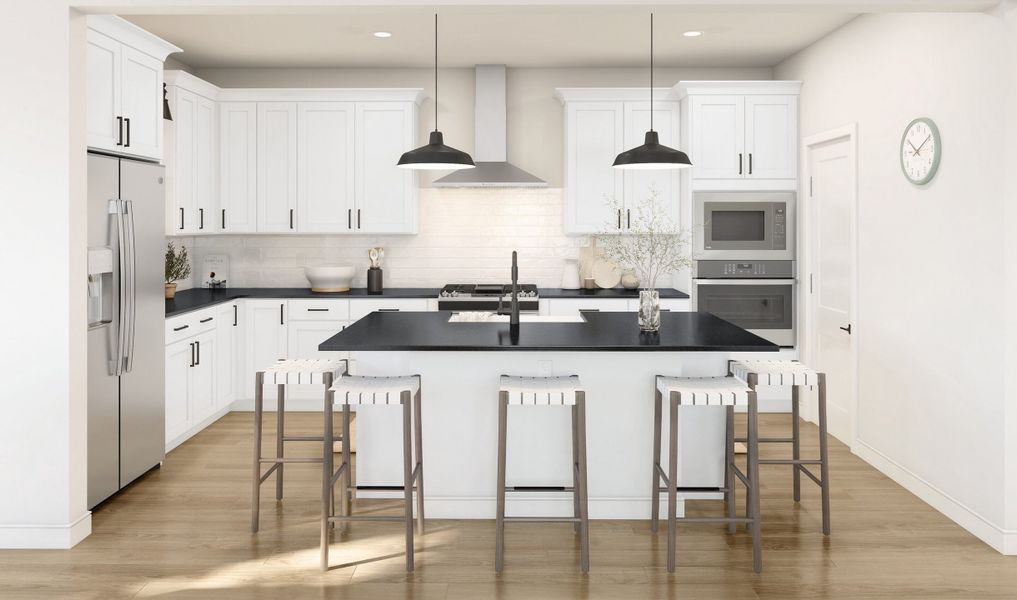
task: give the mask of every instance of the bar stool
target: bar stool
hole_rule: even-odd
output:
[[[793,469],[793,500],[800,503],[800,474],[804,473],[821,488],[822,526],[824,535],[830,535],[830,500],[827,435],[826,375],[811,369],[799,362],[787,360],[772,361],[758,360],[729,361],[729,372],[742,381],[748,381],[749,375],[755,375],[757,385],[790,386],[792,390],[792,438],[760,438],[759,443],[790,443],[792,447],[792,459],[765,459],[758,461],[762,465],[791,465]],[[818,386],[818,398],[820,459],[802,459],[800,455],[799,392],[802,386]],[[820,465],[820,477],[816,477],[805,465]],[[756,384],[749,384],[754,390]]]
[[[747,387],[734,377],[669,377],[657,375],[654,414],[653,470],[651,531],[658,532],[661,480],[668,494],[668,544],[667,571],[673,573],[676,567],[677,523],[727,523],[730,528],[739,523],[745,523],[752,535],[753,549],[753,569],[757,574],[762,570],[761,552],[759,499],[757,405],[754,387],[755,375],[749,375],[753,382]],[[677,483],[679,410],[683,406],[726,406],[725,483],[724,488],[680,487]],[[679,490],[700,492],[709,491],[720,491],[724,493],[727,511],[726,517],[677,517],[677,494]],[[734,463],[734,406],[748,406],[748,448],[747,473],[743,473]],[[660,464],[662,416],[662,403],[665,396],[669,398],[669,429],[668,472],[664,472]],[[747,488],[747,504],[745,517],[735,517],[734,488],[736,476]]]
[[[330,402],[343,406],[343,436],[349,436],[351,405],[402,405],[403,415],[404,496],[405,508],[403,516],[386,516],[352,515],[350,496],[354,490],[351,479],[352,464],[348,444],[343,445],[342,460],[338,469],[333,471],[332,447],[324,443],[323,454],[324,462],[321,507],[321,570],[328,570],[329,532],[332,523],[346,521],[404,521],[406,530],[406,571],[414,571],[414,542],[413,491],[417,492],[417,521],[418,533],[424,533],[424,490],[422,460],[421,386],[420,375],[389,377],[376,377],[343,375],[329,389]],[[342,501],[342,515],[335,515],[335,500],[330,500],[334,486],[339,481]],[[332,434],[332,422],[327,417],[325,421],[326,438]]]
[[[578,376],[550,377],[521,377],[502,375],[500,380],[498,430],[498,458],[496,532],[496,572],[502,572],[504,559],[504,526],[506,521],[517,522],[571,522],[580,535],[581,556],[580,560],[582,573],[589,572],[589,529],[586,449],[585,392],[581,386]],[[565,490],[573,492],[573,518],[541,517],[505,517],[506,476],[507,412],[509,404],[533,406],[567,405],[572,407],[572,462],[573,486]]]
[[[283,486],[284,464],[289,463],[303,463],[322,464],[323,458],[284,458],[284,443],[289,442],[322,442],[326,439],[331,440],[327,445],[350,438],[347,437],[333,437],[330,431],[321,436],[286,436],[284,429],[285,399],[285,387],[289,384],[305,384],[322,385],[324,390],[324,409],[326,421],[330,421],[332,416],[329,390],[334,380],[348,369],[348,360],[308,359],[283,359],[255,374],[255,436],[253,466],[252,509],[251,531],[255,533],[259,530],[260,486],[272,473],[276,472],[276,500],[281,501],[283,497]],[[263,458],[262,452],[263,396],[265,384],[277,384],[278,396],[276,438],[276,457]],[[272,464],[265,474],[261,473],[261,464]]]

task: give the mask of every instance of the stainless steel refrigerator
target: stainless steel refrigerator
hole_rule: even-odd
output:
[[[162,462],[165,456],[165,305],[164,301],[165,201],[164,168],[159,165],[89,153],[88,160],[88,504],[92,508]]]

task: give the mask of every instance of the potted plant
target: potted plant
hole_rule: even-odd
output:
[[[191,268],[186,247],[182,245],[178,251],[172,242],[168,242],[165,257],[165,299],[171,299],[174,297],[177,285],[177,281],[189,277],[191,273]]]
[[[653,333],[660,328],[660,308],[657,284],[659,278],[693,266],[693,262],[689,251],[691,230],[681,229],[661,203],[659,190],[651,185],[649,196],[634,207],[629,229],[624,234],[606,233],[613,228],[611,223],[605,232],[597,235],[598,245],[602,248],[604,256],[624,268],[631,269],[638,278],[641,286],[638,319],[640,330]],[[616,211],[621,208],[617,201],[611,201]]]

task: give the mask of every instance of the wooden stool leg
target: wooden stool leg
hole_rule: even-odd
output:
[[[340,478],[341,508],[343,516],[350,516],[352,513],[352,487],[353,485],[352,474],[353,465],[351,460],[350,435],[351,408],[349,404],[344,404],[343,409],[343,422],[342,420],[343,434],[342,465],[346,466],[343,474]]]
[[[670,396],[669,413],[670,429],[669,433],[668,476],[668,520],[667,569],[670,574],[676,570],[677,538],[677,481],[678,459],[678,429],[679,425],[678,408],[680,404],[680,393],[671,391]]]
[[[496,572],[501,572],[504,565],[504,533],[505,501],[506,467],[507,423],[508,392],[499,392],[498,430],[497,486],[496,497],[496,547],[495,566]]]
[[[761,525],[758,429],[758,410],[756,388],[756,374],[749,374],[748,381],[750,387],[748,413],[748,478],[751,484],[748,490],[749,502],[751,509],[750,516],[752,520],[750,525],[751,529],[753,546],[753,569],[757,574],[762,571],[761,551]]]
[[[800,409],[799,394],[800,386],[794,385],[792,389],[792,457],[795,461],[800,459]],[[800,465],[793,463],[793,498],[796,503],[801,501],[801,476]]]
[[[578,476],[580,503],[580,516],[581,571],[585,573],[589,572],[589,530],[588,497],[587,465],[586,452],[586,415],[585,392],[577,392],[576,397],[577,416],[578,450]]]
[[[412,408],[410,391],[404,391],[401,395],[401,400],[403,407],[403,435],[404,491],[406,539],[406,570],[411,573],[414,569],[414,546],[413,535],[414,531],[413,512],[413,483],[412,472],[413,468],[412,453],[412,421],[411,416]]]
[[[734,450],[734,406],[728,406],[725,408],[726,416],[725,466],[725,487],[727,491],[725,495],[726,514],[728,518],[732,519],[736,517],[736,480],[733,469],[733,463],[735,459]],[[736,533],[736,524],[733,522],[728,522],[728,533]]]
[[[279,383],[278,389],[277,424],[276,458],[284,458],[284,446],[283,439],[284,435],[285,395],[285,385]],[[276,497],[277,501],[281,501],[283,497],[283,488],[284,464],[280,462],[277,467],[276,490]]]
[[[660,480],[658,468],[660,462],[661,442],[662,412],[662,395],[658,388],[655,392],[654,419],[653,442],[653,456],[651,461],[652,471],[651,510],[651,531],[657,534],[659,527]]]
[[[819,415],[820,443],[821,474],[822,511],[823,531],[824,535],[830,535],[830,494],[828,448],[826,385],[826,374],[821,372],[818,376],[819,397],[818,401]]]
[[[329,517],[334,513],[334,499],[332,482],[333,466],[333,437],[332,394],[330,390],[332,383],[332,374],[327,372],[324,376],[325,390],[323,408],[323,423],[322,454],[323,462],[322,475],[320,561],[320,568],[324,571],[328,570],[329,534],[331,524]]]
[[[260,495],[261,469],[262,424],[263,414],[263,390],[264,372],[257,372],[255,378],[254,436],[252,491],[252,506],[251,529],[252,533],[258,532],[259,528]]]
[[[573,488],[573,517],[577,519],[580,518],[580,485],[578,472],[579,466],[579,460],[578,449],[579,445],[578,422],[578,404],[571,406],[572,436],[572,460]],[[578,533],[582,530],[579,521],[574,523],[574,531]]]
[[[423,460],[422,455],[422,428],[421,395],[419,380],[418,377],[418,389],[415,395],[414,402],[415,426],[415,447],[416,457],[415,466],[418,470],[417,479],[417,525],[419,534],[423,534],[425,521],[424,494]]]

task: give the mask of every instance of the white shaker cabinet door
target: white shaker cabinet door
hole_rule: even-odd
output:
[[[215,102],[201,96],[195,96],[194,137],[194,190],[196,230],[201,233],[215,232],[220,229],[221,216],[218,210],[219,205],[217,195],[216,145],[217,141],[216,128],[216,109]]]
[[[224,102],[219,104],[220,147],[219,192],[220,205],[219,224],[224,233],[248,233],[256,231],[257,225],[257,104],[253,102]]]
[[[109,37],[89,29],[87,33],[86,66],[86,124],[87,146],[94,148],[111,151],[119,151],[121,140],[120,122],[117,117],[121,115],[121,44]]]
[[[171,343],[166,348],[165,383],[165,439],[168,444],[189,430],[191,419],[189,405],[190,372],[193,367],[194,349],[193,340]]]
[[[353,231],[359,233],[415,233],[417,229],[417,207],[414,171],[396,167],[402,153],[415,146],[416,122],[414,105],[410,102],[362,102],[356,106],[356,205],[352,219]]]
[[[296,231],[297,165],[297,106],[295,102],[259,102],[258,106],[257,125],[257,231],[275,233]]]
[[[620,208],[615,208],[612,202],[623,203],[624,187],[623,172],[612,167],[614,159],[624,148],[624,106],[622,102],[577,102],[568,104],[566,110],[566,197],[565,232],[571,234],[595,233],[603,231],[621,231],[624,224]]]
[[[196,164],[195,147],[195,125],[197,96],[189,91],[174,87],[169,92],[174,120],[167,125],[170,130],[168,141],[170,146],[166,154],[167,166],[166,174],[168,181],[167,189],[170,193],[173,206],[167,220],[168,234],[188,234],[196,232],[198,224],[195,194],[195,168]]]
[[[245,317],[244,340],[245,353],[244,368],[240,375],[246,398],[254,398],[254,380],[256,372],[263,370],[277,361],[288,357],[287,344],[287,300],[255,300],[247,299],[244,308]],[[266,386],[268,393],[267,398],[275,398],[274,386]]]
[[[236,399],[239,338],[240,322],[239,303],[233,302],[220,305],[216,308],[215,319],[216,323],[215,336],[215,408],[218,410],[226,407]]]
[[[298,104],[297,125],[298,137],[297,168],[298,185],[297,198],[297,230],[301,232],[330,233],[351,232],[354,226],[354,167],[355,105],[351,102],[312,102]]]
[[[288,348],[291,359],[343,359],[348,358],[349,352],[324,352],[318,350],[319,344],[332,337],[348,325],[350,321],[334,319],[326,320],[291,320],[288,329]],[[324,389],[323,385],[292,385],[287,386],[290,397],[305,399],[323,399]]]
[[[672,220],[678,223],[680,216],[679,204],[680,200],[679,184],[680,169],[665,169],[643,170],[624,170],[625,188],[625,212],[622,216],[622,231],[632,229],[632,220],[636,215],[636,207],[649,198],[654,189],[658,194],[658,206],[664,209]],[[650,102],[625,102],[625,126],[626,149],[644,144],[646,132],[650,129]],[[677,103],[665,102],[657,102],[653,113],[653,128],[658,134],[659,142],[663,145],[679,149],[679,123]]]
[[[745,97],[745,146],[746,158],[745,173],[747,177],[758,179],[793,179],[797,177],[797,95],[757,95]]]
[[[132,155],[159,160],[163,158],[163,62],[146,54],[125,45],[122,48],[122,113],[124,120],[124,136],[121,151]]]
[[[692,146],[694,150],[692,173],[694,179],[737,179],[743,177],[747,169],[747,158],[744,148],[744,138],[745,98],[739,95],[698,95],[692,97],[691,103],[692,113]]]
[[[215,396],[216,388],[216,335],[215,331],[208,331],[197,336],[192,340],[195,345],[195,361],[190,373],[191,381],[189,398],[190,402],[190,423],[192,427],[209,418],[216,410]]]

